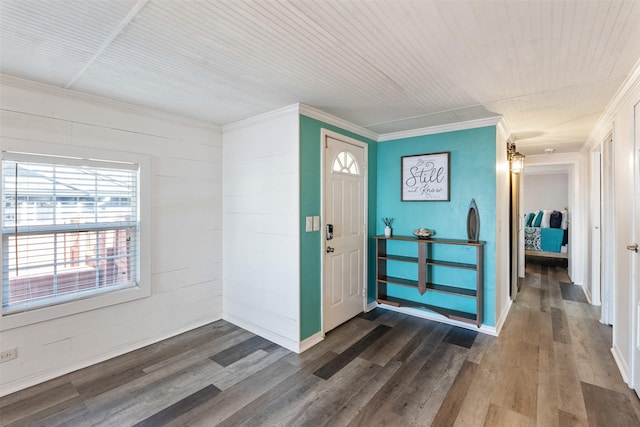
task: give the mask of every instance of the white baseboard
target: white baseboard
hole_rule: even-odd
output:
[[[321,331],[319,331],[319,332],[307,338],[300,343],[298,353],[301,353],[305,351],[315,345],[324,340],[325,334]]]
[[[56,370],[23,378],[15,382],[3,384],[0,390],[0,397],[22,390],[84,368],[91,366],[156,343],[206,325],[222,319],[218,318],[203,321],[179,328],[163,335],[138,342],[133,345],[125,346],[113,351],[69,365],[61,367]]]
[[[588,288],[582,284],[580,285],[585,296],[589,304],[592,304],[592,296]]]
[[[513,301],[509,298],[508,298],[506,306],[496,324],[496,328],[497,334],[498,336],[507,318],[513,303]]]
[[[368,303],[366,307],[365,312],[369,312],[378,307],[378,303],[375,301]]]
[[[618,348],[614,346],[610,349],[623,380],[626,384],[629,384],[629,378],[628,371],[629,373],[628,367],[621,355]]]
[[[441,315],[422,310],[405,307],[399,307],[383,304],[377,304],[378,307],[422,318],[456,326],[494,336],[498,336],[498,332],[495,327],[484,325],[478,327],[472,324],[464,322],[453,320]]]
[[[269,330],[228,313],[224,312],[222,318],[227,321],[234,324],[239,327],[253,333],[294,352],[298,353],[300,348],[300,339],[297,340],[286,337]]]

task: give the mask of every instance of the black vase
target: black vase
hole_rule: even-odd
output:
[[[467,225],[468,241],[478,241],[479,235],[480,224],[480,220],[478,210],[476,203],[474,199],[472,199],[469,208],[467,219]]]

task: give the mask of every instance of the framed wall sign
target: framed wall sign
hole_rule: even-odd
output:
[[[407,156],[401,157],[401,201],[450,201],[450,173],[449,169],[450,163],[450,152],[437,153]]]

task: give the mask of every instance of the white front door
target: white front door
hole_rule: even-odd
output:
[[[630,263],[631,267],[630,276],[633,292],[633,308],[632,312],[635,318],[635,329],[632,341],[633,342],[632,371],[633,382],[632,386],[640,398],[640,251],[639,247],[640,243],[640,102],[634,106],[634,120],[635,124],[633,141],[633,185],[632,187],[634,192],[631,205],[632,213],[632,232],[627,243],[628,254],[631,258]]]
[[[323,303],[323,329],[325,333],[355,316],[363,311],[365,302],[365,250],[366,238],[365,215],[366,172],[365,151],[363,147],[345,142],[330,136],[325,136],[324,205],[324,240]],[[332,228],[331,232],[327,231],[327,227]]]

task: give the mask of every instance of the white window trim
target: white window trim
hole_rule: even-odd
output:
[[[77,158],[81,162],[98,159],[102,161],[138,164],[140,168],[139,175],[139,208],[140,212],[138,253],[139,277],[138,286],[126,288],[56,305],[49,306],[29,311],[4,315],[0,314],[0,332],[36,323],[42,322],[132,301],[151,296],[151,195],[152,185],[151,156],[147,154],[136,153],[40,142],[20,140],[9,138],[0,138],[0,156],[4,156],[4,152],[19,152],[29,154],[38,154],[46,156],[59,156]]]

